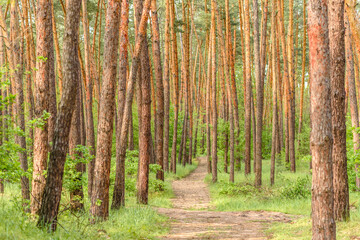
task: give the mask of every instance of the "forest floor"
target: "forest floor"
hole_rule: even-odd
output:
[[[169,234],[161,239],[267,239],[271,237],[264,232],[275,222],[291,222],[291,216],[283,213],[264,211],[219,212],[214,210],[214,206],[211,206],[209,190],[207,185],[204,181],[207,174],[207,167],[206,158],[201,157],[197,169],[184,179],[174,181],[172,185],[175,196],[172,200],[173,208],[158,208],[158,212],[169,217],[171,221]]]

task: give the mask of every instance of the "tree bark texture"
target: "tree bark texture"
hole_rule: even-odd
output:
[[[109,196],[110,174],[111,154],[115,107],[115,101],[116,79],[119,38],[120,10],[121,5],[120,0],[112,0],[108,2],[106,17],[106,23],[104,41],[104,60],[101,91],[100,100],[100,107],[97,140],[96,156],[95,160],[94,173],[91,201],[91,213],[94,217],[103,220],[107,220],[109,213]]]
[[[330,54],[329,43],[328,14],[328,9],[327,2],[319,0],[310,0],[308,7],[308,31],[309,43],[311,91],[311,110],[312,130],[310,139],[311,145],[313,173],[312,180],[312,225],[313,239],[317,240],[324,239],[336,239],[336,226],[334,218],[334,207],[332,157],[332,146],[333,142],[332,131],[331,98]]]
[[[63,77],[63,90],[56,120],[52,149],[51,149],[47,176],[45,188],[39,214],[38,226],[45,227],[51,224],[50,228],[51,232],[56,230],[57,222],[57,215],[58,215],[61,196],[64,167],[69,146],[69,135],[71,123],[78,87],[80,66],[77,51],[78,45],[79,15],[81,2],[77,0],[68,0],[65,22],[65,31],[63,49]]]

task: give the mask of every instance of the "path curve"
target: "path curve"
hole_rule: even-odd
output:
[[[171,219],[170,227],[171,227],[170,233],[161,239],[245,239],[249,240],[262,239],[269,239],[264,232],[273,222],[290,222],[291,218],[287,214],[273,212],[261,211],[227,212],[221,212],[211,211],[210,197],[208,188],[204,181],[207,171],[206,158],[199,158],[199,164],[196,170],[187,177],[183,179],[173,182],[172,185],[175,197],[172,201],[174,209],[159,208],[158,212],[167,216]]]

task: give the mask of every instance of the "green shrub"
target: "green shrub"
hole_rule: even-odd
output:
[[[64,172],[64,179],[63,183],[64,187],[65,188],[69,191],[70,191],[81,188],[82,185],[86,186],[87,185],[83,178],[82,179],[83,172],[80,172],[76,170],[76,166],[79,164],[84,164],[84,165],[91,161],[94,157],[94,156],[90,154],[90,148],[86,146],[78,145],[75,149],[76,154],[73,156],[68,155],[67,158],[65,165]]]
[[[251,196],[256,195],[259,191],[257,188],[252,185],[247,183],[245,184],[237,184],[229,182],[221,181],[220,184],[220,189],[219,193],[223,195],[236,196],[240,195],[245,196]]]
[[[294,182],[284,180],[284,182],[288,182],[284,187],[280,189],[280,196],[287,199],[292,199],[307,198],[312,195],[311,194],[311,182],[309,176],[305,176],[307,177],[300,177]]]

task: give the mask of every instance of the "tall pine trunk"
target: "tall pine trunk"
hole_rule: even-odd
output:
[[[261,67],[260,54],[260,44],[259,40],[260,36],[258,14],[258,0],[253,0],[253,7],[254,15],[253,13],[254,33],[254,57],[256,88],[256,99],[257,103],[256,120],[256,127],[255,125],[252,127],[256,128],[256,135],[252,137],[256,138],[256,146],[252,146],[256,149],[255,152],[254,161],[256,162],[255,177],[255,186],[261,186],[262,182],[262,136],[263,114],[264,92],[264,81],[262,77],[261,71],[262,65]]]
[[[127,73],[128,63],[128,33],[129,11],[129,0],[122,0],[121,7],[120,34],[120,50],[119,54],[120,62],[119,66],[120,68],[119,73],[118,96],[118,108],[117,112],[116,133],[116,172],[114,188],[113,197],[111,208],[116,209],[120,207],[125,205],[125,158],[121,158],[120,152],[121,146],[121,133],[123,122],[123,118],[125,106],[126,94]]]
[[[97,140],[96,156],[95,160],[94,173],[91,201],[91,214],[95,217],[101,219],[107,219],[109,214],[109,196],[110,174],[111,154],[113,130],[113,124],[115,109],[115,98],[117,63],[119,40],[120,7],[120,0],[110,0],[108,4],[106,16],[106,21],[104,47],[104,61],[102,81],[100,100],[100,107]]]
[[[156,148],[156,154],[157,162],[161,169],[157,173],[157,179],[164,181],[164,172],[163,149],[163,145],[164,137],[163,139],[164,125],[164,98],[163,75],[161,57],[160,34],[158,18],[157,11],[157,4],[156,0],[152,0],[151,11],[152,12],[151,17],[152,26],[153,32],[152,30],[153,36],[152,35],[153,43],[152,45],[153,49],[153,55],[155,74],[157,91],[156,92],[156,101],[157,105],[156,120],[156,138],[155,136],[156,142],[155,144]]]
[[[44,127],[35,127],[33,162],[33,172],[32,189],[31,210],[32,214],[36,214],[40,208],[40,204],[42,200],[42,197],[46,182],[45,181],[45,175],[42,173],[47,169],[48,149],[48,123]],[[36,55],[47,59],[53,49],[51,48],[52,44],[48,42],[52,40],[49,36],[53,34],[51,26],[52,25],[51,12],[51,1],[47,0],[37,1],[37,19],[36,23],[37,35],[37,46]],[[50,78],[49,70],[50,64],[54,64],[53,62],[46,60],[48,61],[37,61],[37,67],[34,92],[36,102],[35,103],[35,118],[41,118],[44,113],[49,111],[49,76]]]
[[[346,78],[348,83],[349,89],[350,110],[351,116],[352,127],[354,128],[353,133],[353,143],[354,151],[358,151],[360,148],[360,138],[359,134],[356,130],[359,126],[359,114],[358,105],[356,97],[355,77],[354,70],[354,59],[352,47],[352,37],[348,20],[346,19],[345,23],[346,31],[345,40],[346,62]],[[357,189],[360,189],[360,179],[357,174],[356,181],[356,185]],[[356,165],[356,170],[358,173],[358,165]]]
[[[15,123],[16,127],[20,129],[24,134],[19,134],[15,136],[15,141],[22,149],[19,153],[19,159],[21,168],[25,173],[28,169],[28,162],[26,150],[25,126],[24,107],[23,79],[23,72],[22,57],[20,45],[20,36],[19,21],[17,9],[18,9],[18,4],[16,0],[11,0],[10,3],[11,7],[10,8],[11,17],[10,18],[10,37],[12,44],[12,52],[14,73],[12,75],[13,80],[14,84],[15,102]],[[30,199],[29,179],[25,176],[21,176],[21,187],[22,197],[25,201]]]
[[[165,18],[165,41],[164,46],[165,44],[164,53],[164,138],[163,145],[164,143],[163,150],[163,159],[164,171],[169,171],[169,130],[170,132],[169,125],[170,100],[170,30],[169,26],[170,20],[170,0],[165,1],[166,6],[165,11],[166,11]]]
[[[245,35],[245,60],[246,64],[245,73],[246,78],[245,81],[246,82],[245,87],[246,91],[245,102],[245,175],[250,174],[251,168],[251,95],[252,91],[251,70],[251,56],[250,25],[250,7],[249,0],[245,0],[245,17],[244,15],[245,23],[245,29],[244,27]]]
[[[345,42],[344,13],[344,0],[334,0],[329,2],[329,34],[331,66],[331,84],[332,116],[333,149],[332,155],[333,169],[334,201],[334,214],[335,220],[345,220],[349,218],[349,193],[347,169],[346,131],[345,98]]]
[[[86,86],[85,91],[86,127],[86,144],[90,149],[90,154],[95,156],[95,136],[94,129],[93,108],[93,84],[94,78],[91,73],[90,66],[91,62],[90,57],[91,59],[90,52],[90,41],[88,20],[87,13],[87,0],[82,0],[82,21],[84,32],[84,45],[85,67],[85,80]],[[88,164],[88,194],[91,198],[93,184],[94,170],[95,159],[92,159]]]
[[[128,135],[129,127],[131,123],[132,113],[132,104],[135,86],[136,81],[140,67],[140,54],[142,47],[142,43],[146,36],[147,21],[149,14],[150,4],[151,0],[146,0],[142,14],[141,20],[138,28],[134,50],[132,58],[132,63],[127,85],[126,96],[121,130],[120,145],[120,149],[116,149],[119,151],[119,158],[117,161],[125,163],[126,151],[126,147],[128,139]],[[116,173],[118,173],[115,178],[114,194],[119,194],[119,196],[125,196],[125,185],[117,184],[124,180],[125,176],[125,167]],[[113,208],[118,208],[121,204],[120,200],[122,200],[118,198],[113,200]]]
[[[42,227],[46,227],[51,224],[50,229],[55,232],[57,224],[57,217],[59,209],[61,197],[62,183],[65,161],[69,146],[69,134],[70,128],[78,87],[80,66],[77,52],[78,44],[79,14],[81,6],[81,2],[77,0],[68,0],[65,22],[65,26],[66,32],[63,46],[63,61],[64,65],[63,72],[63,91],[59,106],[59,110],[56,121],[52,148],[50,154],[49,164],[47,174],[46,184],[42,200],[39,216],[38,226]]]
[[[332,149],[333,139],[332,134],[331,101],[330,52],[329,45],[328,14],[327,3],[320,0],[310,0],[308,8],[308,27],[310,63],[311,95],[311,121],[312,119],[311,146],[313,171],[312,180],[312,223],[313,239],[336,239],[336,227],[333,208],[334,208],[332,156]]]
[[[216,76],[217,78],[216,69],[216,34],[215,11],[215,7],[216,3],[215,0],[211,0],[211,33],[212,37],[211,46],[211,58],[209,58],[209,60],[211,59],[211,67],[212,75],[211,73],[212,88],[211,92],[212,96],[211,95],[212,105],[212,145],[211,150],[212,170],[212,181],[213,183],[217,182],[217,160],[218,162],[217,155],[217,99],[217,85]]]

